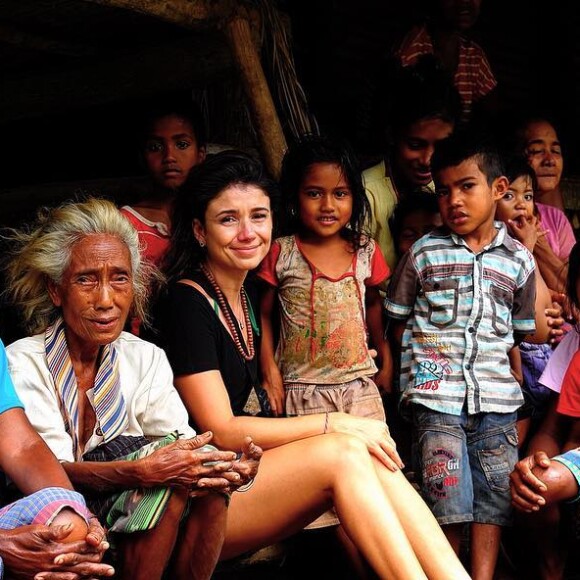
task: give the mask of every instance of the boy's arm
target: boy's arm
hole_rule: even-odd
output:
[[[526,336],[525,341],[538,344],[547,343],[549,339],[550,327],[546,314],[546,310],[552,307],[551,293],[538,267],[536,267],[535,278],[536,293],[535,306],[535,315],[536,329],[534,333]]]
[[[379,289],[375,286],[366,288],[366,321],[371,341],[372,347],[376,349],[378,362],[377,366],[379,370],[375,378],[375,381],[380,390],[390,393],[392,392],[393,369],[393,363],[389,344],[385,338],[383,321],[384,315]]]
[[[523,383],[523,376],[521,355],[519,347],[515,346],[509,351],[508,355],[510,364],[510,370],[512,374],[521,386]]]
[[[273,328],[272,318],[277,317],[278,313],[277,302],[277,290],[274,286],[266,285],[262,293],[260,306],[262,335],[260,353],[260,364],[263,381],[262,385],[266,392],[273,412],[275,416],[282,415],[285,413],[285,395],[282,377],[275,359],[275,347],[276,341]]]
[[[406,325],[407,320],[402,320],[390,319],[387,325],[387,334],[392,351],[395,356],[399,356],[401,350],[402,338]]]

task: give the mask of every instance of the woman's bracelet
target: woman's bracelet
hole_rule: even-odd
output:
[[[323,434],[327,434],[328,430],[329,422],[329,412],[326,412],[325,414],[325,418]]]
[[[251,478],[247,483],[242,486],[238,487],[235,491],[240,492],[245,492],[249,490],[253,485],[255,481],[255,478]]]

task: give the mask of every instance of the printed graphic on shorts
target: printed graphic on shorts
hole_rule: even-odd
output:
[[[442,448],[437,448],[429,453],[425,458],[422,473],[424,486],[433,498],[443,499],[447,497],[451,487],[455,489],[459,484],[460,460],[454,453]]]
[[[445,374],[452,374],[452,369],[446,354],[450,349],[450,345],[441,343],[438,335],[423,335],[418,342],[422,345],[422,360],[418,362],[418,367],[415,379],[415,389],[422,390],[430,390],[435,391],[439,389],[440,383]]]

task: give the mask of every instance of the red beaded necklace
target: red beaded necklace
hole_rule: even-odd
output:
[[[238,325],[234,323],[232,315],[232,310],[225,296],[211,272],[206,265],[202,263],[200,269],[210,283],[217,297],[217,301],[226,321],[227,325],[238,351],[243,358],[248,361],[253,359],[255,353],[253,331],[249,311],[246,294],[243,288],[240,291],[240,296],[245,325],[247,330],[247,350],[244,346],[238,330]]]

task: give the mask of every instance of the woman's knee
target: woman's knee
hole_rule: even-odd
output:
[[[363,441],[355,436],[339,433],[323,436],[325,437],[315,438],[321,442],[321,455],[326,463],[330,463],[332,468],[338,473],[342,473],[344,469],[351,470],[356,469],[372,468],[372,463],[368,449]]]

